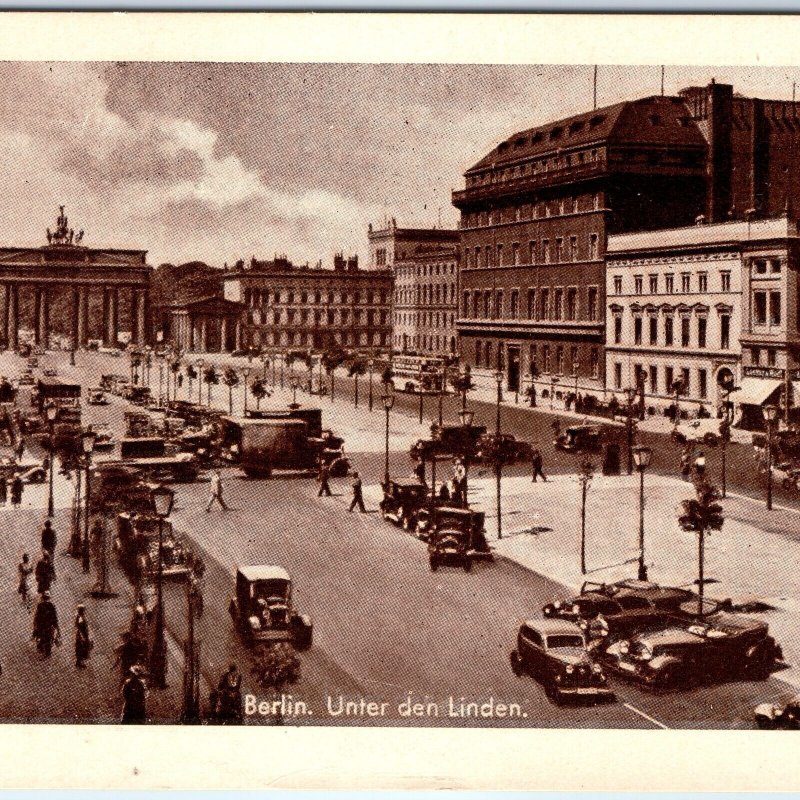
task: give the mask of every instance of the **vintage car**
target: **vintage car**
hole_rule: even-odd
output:
[[[515,675],[521,676],[526,672],[542,684],[549,699],[557,704],[568,698],[612,701],[614,696],[602,667],[590,659],[583,632],[574,624],[563,619],[527,620],[520,627],[517,638],[517,648],[510,654],[511,666]]]
[[[405,479],[391,479],[383,488],[383,498],[380,504],[380,508],[383,518],[391,521],[407,530],[416,530],[418,513],[426,504],[428,489],[426,485],[413,478]]]
[[[96,423],[93,427],[95,434],[94,448],[97,450],[110,450],[114,448],[116,443],[113,433],[109,425],[102,423]]]
[[[48,473],[45,469],[42,464],[37,463],[19,466],[18,464],[16,470],[24,484],[43,484],[48,478]]]
[[[754,709],[754,716],[757,727],[761,729],[774,729],[778,728],[800,730],[800,694],[796,694],[783,704],[773,703],[761,703]]]
[[[478,440],[487,432],[486,426],[474,425],[467,428],[461,425],[440,425],[434,424],[431,428],[431,439],[420,439],[410,448],[409,455],[413,460],[418,461],[422,454],[429,452],[434,445],[437,454],[444,456],[462,456],[468,453],[470,455],[475,452]]]
[[[56,377],[58,374],[57,369],[53,368],[47,368],[42,371],[43,376],[48,377]]]
[[[448,506],[434,506],[427,510],[428,518],[426,529],[430,569],[435,572],[440,565],[455,562],[461,565],[466,572],[471,571],[473,558],[493,558],[485,536],[485,516],[483,512]]]
[[[679,422],[672,430],[670,436],[677,444],[695,443],[713,447],[721,441],[720,428],[720,420],[712,418],[703,418]]]
[[[35,385],[35,380],[31,370],[27,368],[19,378],[18,382],[20,386],[29,385]]]
[[[96,387],[87,389],[87,405],[107,405],[109,401],[103,389],[98,387]]]
[[[558,435],[554,442],[556,448],[566,452],[600,452],[602,445],[603,432],[601,426],[580,426],[570,426]]]
[[[533,451],[532,445],[527,442],[522,441],[510,434],[500,434],[501,445],[505,463],[511,463],[523,461],[530,461]],[[486,433],[479,437],[472,460],[479,463],[488,461],[495,449],[498,434]]]
[[[768,625],[762,621],[741,615],[722,612],[699,621],[672,616],[655,629],[641,633],[629,639],[621,639],[597,650],[597,656],[609,669],[648,688],[669,690],[728,677],[742,677],[753,680],[765,680],[773,669],[776,661],[782,660],[782,650],[768,631]]]
[[[292,585],[288,572],[281,567],[272,565],[252,565],[238,568],[236,578],[236,596],[230,599],[229,612],[236,628],[250,644],[287,641],[291,643],[298,649],[304,650],[312,647],[313,625],[309,617],[294,611],[292,605]]]
[[[159,563],[158,518],[150,514],[141,514],[126,511],[117,514],[117,531],[114,542],[114,548],[118,554],[123,567],[136,583],[154,579],[159,571]],[[162,523],[161,564],[161,574],[164,580],[183,579],[190,573],[194,557],[193,552],[174,530],[171,523],[167,521]]]
[[[773,481],[779,484],[786,490],[798,490],[800,487],[800,469],[795,466],[793,462],[783,462],[774,465],[772,468],[772,475]]]

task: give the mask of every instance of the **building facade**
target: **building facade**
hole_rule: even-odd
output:
[[[6,347],[16,349],[22,335],[47,348],[58,338],[70,349],[85,347],[92,340],[112,347],[129,342],[143,343],[148,339],[149,293],[152,268],[146,262],[146,251],[86,247],[83,243],[84,232],[71,229],[62,205],[54,232],[47,228],[47,244],[39,248],[19,247],[0,247],[0,285],[2,292],[0,334]]]
[[[455,355],[457,351],[455,319],[457,307],[458,261],[458,231],[438,231],[443,235],[440,243],[418,244],[411,250],[404,251],[404,257],[394,261],[393,348],[396,352],[430,355]]]
[[[680,402],[697,411],[701,405],[712,413],[720,411],[725,397],[720,384],[730,377],[738,388],[731,396],[738,422],[748,428],[763,425],[762,405],[779,402],[787,417],[795,406],[793,384],[798,378],[799,359],[797,270],[799,242],[797,224],[784,216],[774,219],[724,223],[609,236],[607,250],[607,298],[606,369],[609,393],[617,392],[621,401],[623,389],[637,385],[637,379],[643,373],[647,407],[655,414],[672,403],[677,388]]]
[[[357,256],[346,258],[341,254],[336,254],[333,269],[294,265],[283,256],[267,262],[253,259],[247,264],[240,262],[231,270],[224,272],[222,278],[224,300],[242,304],[243,311],[240,320],[240,347],[263,347],[327,349],[336,346],[377,350],[385,350],[391,347],[391,313],[392,273],[387,269],[360,270]]]
[[[168,307],[168,313],[162,335],[165,341],[170,341],[182,350],[198,352],[233,352],[242,348],[242,315],[245,307],[241,303],[228,301],[220,297],[212,296],[173,304]]]

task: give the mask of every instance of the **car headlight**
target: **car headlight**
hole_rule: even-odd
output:
[[[568,674],[572,674],[574,671],[574,666],[570,664],[566,666],[565,672]]]
[[[261,623],[257,616],[251,616],[249,619],[249,623],[252,630],[261,630]]]
[[[562,605],[561,601],[557,601],[553,604],[553,608],[556,609],[560,609]]]
[[[602,669],[599,664],[593,664],[592,667],[592,671],[596,674],[600,674],[602,673]]]
[[[621,654],[628,654],[630,650],[630,644],[628,640],[624,640],[620,642],[618,649]]]
[[[543,608],[543,614],[546,616],[551,616],[554,614],[555,610],[553,606],[549,604]]]

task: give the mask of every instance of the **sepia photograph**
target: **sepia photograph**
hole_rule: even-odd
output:
[[[0,203],[0,620],[0,723],[98,726],[425,729],[752,731],[800,728],[800,157],[800,66],[644,63],[481,63],[347,61],[343,60],[8,59],[0,63],[0,151],[4,165]]]

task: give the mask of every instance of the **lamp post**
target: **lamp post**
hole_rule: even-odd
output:
[[[471,446],[471,429],[475,412],[464,407],[458,413],[463,429],[464,447],[464,468],[463,491],[464,506],[468,509],[468,480],[469,458]]]
[[[161,405],[163,393],[163,376],[164,368],[163,359],[159,359],[158,365],[159,375],[159,388],[158,397],[159,405]]]
[[[151,495],[158,521],[158,561],[156,578],[157,582],[157,592],[155,616],[154,639],[150,656],[149,671],[154,680],[156,687],[162,689],[166,688],[167,657],[164,624],[163,585],[163,528],[164,520],[171,514],[174,498],[174,492],[166,486],[161,485],[152,490]]]
[[[184,674],[183,697],[181,720],[182,724],[196,724],[200,722],[199,684],[199,642],[196,642],[194,625],[195,615],[195,594],[193,586],[194,578],[194,573],[190,571],[186,580],[187,610],[187,637],[184,647]]]
[[[739,391],[740,387],[734,386],[732,377],[728,381],[722,384],[724,409],[724,416],[720,428],[722,446],[721,455],[721,466],[722,470],[721,483],[721,496],[724,500],[726,496],[727,474],[727,446],[730,439],[731,418],[730,411],[730,396],[734,391]]]
[[[84,532],[82,548],[82,566],[83,572],[88,574],[90,570],[90,552],[89,529],[91,506],[91,488],[90,477],[91,459],[94,448],[96,435],[93,431],[87,430],[81,434],[81,444],[84,457],[85,471],[85,478],[84,501],[85,505],[84,518]]]
[[[501,439],[501,411],[503,372],[499,370],[494,375],[497,386],[496,413],[495,440],[495,464],[497,529],[498,539],[502,539],[501,493],[502,463],[504,455]]]
[[[645,388],[648,378],[646,373],[643,368],[639,373],[638,378],[637,387],[640,391],[640,398],[641,402],[639,414],[639,419],[644,422],[646,415]]]
[[[581,486],[581,529],[580,552],[580,563],[581,573],[585,575],[587,571],[586,562],[586,505],[588,490],[594,474],[594,466],[587,459],[580,464],[578,479]]]
[[[623,391],[626,397],[627,403],[626,430],[627,460],[627,474],[631,476],[633,469],[633,429],[632,406],[636,390],[632,387],[628,387]]]
[[[680,419],[679,399],[684,387],[682,379],[676,379],[673,383],[671,388],[675,396],[674,425],[676,428]]]
[[[299,386],[299,380],[297,376],[292,375],[290,383],[292,391],[292,403],[290,408],[297,408],[299,407],[296,401],[296,396],[297,390]]]
[[[48,509],[48,517],[54,518],[54,426],[58,413],[58,408],[55,404],[51,403],[46,406],[46,415],[49,426],[49,486]]]
[[[635,463],[640,475],[639,518],[639,545],[638,580],[647,582],[648,578],[647,568],[645,562],[645,542],[644,509],[645,500],[644,493],[644,475],[646,470],[650,465],[652,454],[652,449],[643,445],[639,445],[633,449],[633,455]]]
[[[243,376],[243,393],[244,397],[243,410],[243,414],[246,418],[248,410],[248,377],[251,371],[250,367],[245,366],[241,369],[241,373]]]
[[[441,429],[443,423],[443,400],[446,383],[446,378],[447,374],[446,367],[443,367],[440,372],[438,378],[438,424]]]
[[[281,352],[280,376],[280,386],[282,390],[284,387],[284,377],[285,357],[285,353]]]
[[[574,392],[577,399],[578,387],[578,372],[580,364],[577,360],[572,363],[572,376],[574,379]]]
[[[368,408],[369,412],[373,412],[373,381],[374,363],[374,359],[370,358],[368,361],[369,389],[368,390]]]
[[[550,409],[553,410],[554,406],[554,402],[556,385],[558,384],[559,380],[557,376],[552,376],[551,379],[550,405]]]
[[[395,401],[395,397],[393,393],[393,389],[391,383],[386,383],[382,399],[385,412],[385,459],[384,482],[384,486],[388,486],[390,478],[389,467],[389,423],[390,413]]]
[[[266,381],[267,377],[267,370],[269,363],[269,359],[267,353],[263,352],[260,357],[263,366],[263,370],[262,379]]]
[[[772,510],[772,457],[774,428],[779,414],[779,409],[773,405],[768,405],[763,407],[763,411],[767,424],[767,441],[766,445],[767,457],[767,485],[766,506],[767,510]]]
[[[198,380],[198,405],[202,405],[202,394],[203,372],[204,360],[199,358],[197,362]]]

